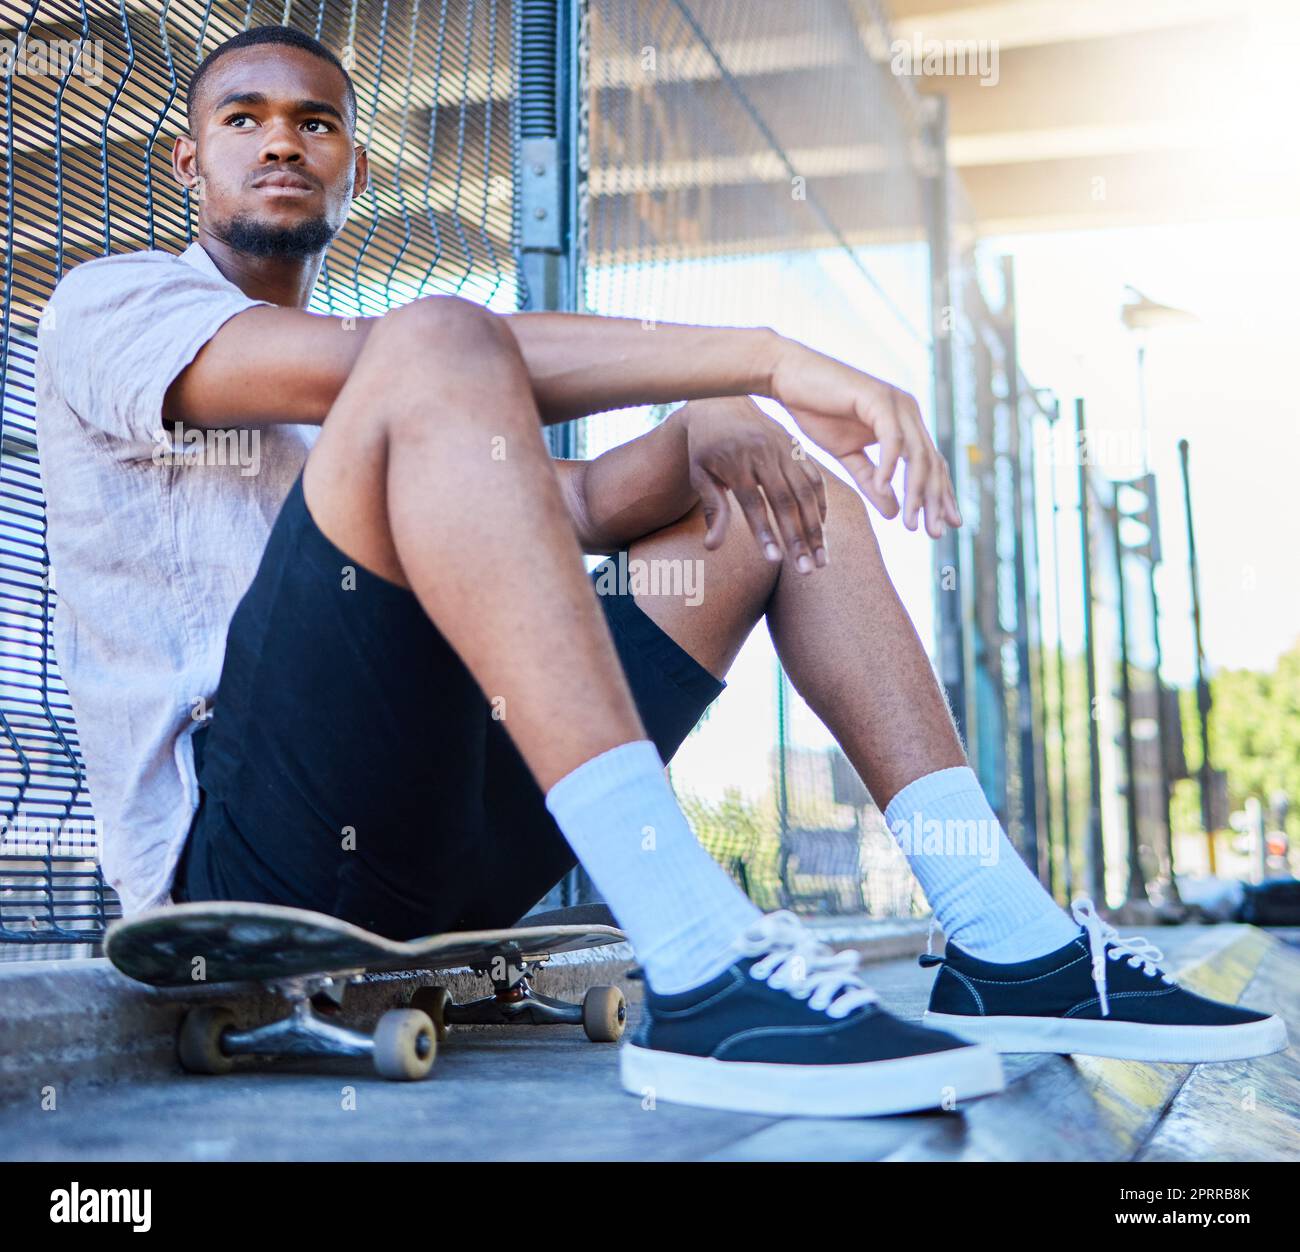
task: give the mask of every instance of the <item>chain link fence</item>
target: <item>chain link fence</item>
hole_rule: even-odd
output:
[[[185,4],[147,0],[129,3],[0,0],[0,36],[8,50],[0,128],[5,153],[0,188],[5,235],[0,361],[3,408],[0,450],[0,817],[0,942],[23,945],[94,938],[120,909],[97,866],[98,839],[70,701],[50,648],[57,579],[49,567],[34,429],[35,325],[56,282],[70,267],[93,257],[150,248],[179,254],[193,238],[196,206],[171,175],[172,136],[185,129],[184,88],[193,69],[212,47],[244,28],[271,23],[293,24],[333,48],[352,74],[358,97],[358,136],[370,153],[371,184],[328,253],[310,308],[337,315],[371,315],[423,294],[455,293],[505,311],[518,303],[514,238],[515,64],[514,10],[503,0],[383,3],[378,0]]]
[[[28,46],[80,40],[81,57],[3,78],[4,299],[0,335],[3,422],[0,460],[0,800],[7,836],[0,854],[0,940],[92,939],[117,908],[97,869],[95,831],[70,703],[49,646],[56,591],[45,548],[32,397],[35,323],[58,277],[84,259],[146,247],[179,253],[193,237],[195,207],[170,174],[170,138],[184,126],[184,84],[204,53],[241,28],[283,21],[316,36],[341,55],[358,87],[358,137],[370,150],[372,182],[328,256],[311,308],[339,315],[378,313],[421,294],[458,293],[496,308],[567,307],[641,319],[649,333],[663,322],[769,326],[914,391],[949,435],[967,529],[932,566],[930,550],[880,526],[882,548],[920,632],[944,665],[944,680],[996,807],[1031,864],[1038,855],[1044,788],[1036,785],[1036,593],[1023,429],[1037,403],[1014,363],[1014,315],[1001,272],[984,272],[930,106],[890,67],[888,22],[875,0],[588,0],[377,0],[204,4],[0,0],[0,37]],[[924,900],[854,769],[784,675],[761,626],[732,669],[729,688],[680,749],[671,777],[699,837],[763,908],[899,916],[924,911]],[[535,210],[515,181],[522,147],[573,138],[563,176],[572,206],[567,238],[529,250]],[[565,431],[555,450],[592,457],[663,419],[662,407],[603,414]],[[570,262],[569,288],[536,258]]]
[[[585,306],[595,313],[639,318],[649,334],[661,322],[768,326],[928,396],[930,375],[930,281],[926,178],[931,161],[920,101],[889,70],[887,28],[873,4],[818,0],[796,6],[765,0],[649,0],[641,4],[596,0],[591,4],[589,225]],[[807,912],[906,915],[923,906],[905,862],[851,765],[783,673],[766,630],[760,626],[729,675],[729,686],[671,763],[673,783],[698,836],[763,908],[792,907]],[[583,422],[582,452],[589,457],[650,428],[667,410],[655,407],[608,414]],[[913,609],[929,617],[929,572],[913,554]]]

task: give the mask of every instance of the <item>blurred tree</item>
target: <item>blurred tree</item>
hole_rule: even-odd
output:
[[[1230,806],[1240,808],[1248,796],[1258,797],[1267,808],[1275,791],[1285,791],[1292,803],[1287,819],[1288,833],[1296,832],[1300,802],[1300,638],[1270,672],[1225,669],[1212,676],[1211,753],[1214,766],[1227,772]],[[1193,777],[1200,766],[1199,732],[1194,691],[1180,692],[1185,732],[1185,753]],[[1199,827],[1199,806],[1194,780],[1179,785],[1175,814],[1175,828],[1192,829]]]
[[[739,789],[728,787],[719,801],[711,802],[690,793],[678,792],[678,800],[698,840],[713,857],[726,868],[760,908],[776,908],[776,859],[778,843],[775,815],[771,802],[764,804],[747,801]]]

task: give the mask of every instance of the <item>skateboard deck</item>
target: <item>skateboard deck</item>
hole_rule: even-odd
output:
[[[288,1017],[241,1030],[232,1009],[212,1002],[187,1011],[181,1022],[176,1045],[181,1067],[196,1074],[228,1073],[238,1056],[369,1056],[381,1077],[397,1080],[423,1079],[431,1069],[438,1045],[453,1025],[580,1024],[591,1042],[614,1043],[621,1038],[627,1019],[625,997],[616,986],[589,987],[581,1004],[555,999],[532,988],[533,975],[552,955],[617,943],[626,939],[603,904],[533,914],[511,928],[443,933],[405,941],[390,940],[342,920],[307,910],[254,903],[190,902],[152,910],[113,922],[105,935],[104,952],[118,970],[137,981],[160,987],[200,987],[210,984],[258,982],[271,988],[292,1005]],[[371,973],[401,970],[446,970],[465,967],[489,976],[493,995],[456,1004],[445,986],[419,986],[405,1007],[388,1010],[369,1034],[331,1019],[342,1006],[345,987]]]
[[[314,974],[487,967],[499,956],[534,961],[559,953],[623,942],[625,935],[610,923],[559,921],[564,918],[603,917],[612,922],[607,910],[597,905],[558,910],[522,919],[529,924],[510,928],[442,933],[406,941],[393,941],[322,913],[275,905],[226,902],[192,902],[150,910],[112,923],[105,936],[105,955],[124,975],[154,986],[194,986],[196,982],[266,981]]]

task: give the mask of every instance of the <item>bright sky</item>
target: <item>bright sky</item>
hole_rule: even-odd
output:
[[[1136,344],[1118,315],[1129,283],[1157,302],[1195,313],[1197,324],[1150,331],[1145,361],[1152,465],[1157,477],[1165,564],[1159,577],[1167,679],[1186,684],[1194,674],[1184,514],[1176,445],[1180,437],[1190,440],[1191,479],[1203,605],[1205,649],[1211,668],[1268,668],[1300,635],[1300,585],[1296,572],[1296,473],[1300,463],[1300,402],[1297,398],[1295,292],[1300,286],[1300,254],[1294,244],[1296,223],[1289,219],[1032,236],[986,242],[989,252],[1010,252],[1016,259],[1020,350],[1023,370],[1035,385],[1055,388],[1072,422],[1074,396],[1085,396],[1090,427],[1132,432],[1139,428]],[[1111,478],[1133,476],[1139,465],[1105,467]],[[1077,633],[1077,617],[1064,612],[1066,641]]]

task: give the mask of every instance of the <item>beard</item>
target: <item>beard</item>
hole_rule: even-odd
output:
[[[336,233],[324,215],[307,219],[290,226],[271,225],[244,214],[231,218],[218,233],[237,252],[263,258],[294,259],[314,256],[324,251]]]

